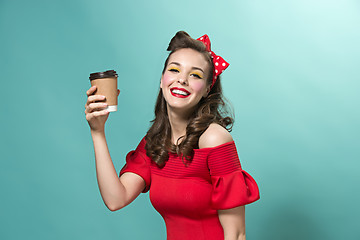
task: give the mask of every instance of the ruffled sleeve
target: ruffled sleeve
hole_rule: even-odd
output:
[[[260,198],[257,184],[253,178],[246,171],[242,170],[234,141],[212,148],[208,156],[208,165],[210,172],[213,189],[211,203],[213,209],[228,209],[254,202]]]
[[[150,187],[151,183],[151,178],[150,163],[149,158],[146,154],[145,146],[146,142],[144,137],[135,150],[129,152],[126,157],[126,163],[121,170],[119,176],[126,172],[131,172],[136,174],[140,176],[144,179],[146,186],[143,191],[144,193],[148,191]]]

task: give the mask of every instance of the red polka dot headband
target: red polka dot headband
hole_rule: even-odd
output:
[[[215,83],[217,78],[229,65],[222,57],[217,55],[212,51],[211,50],[211,45],[209,37],[206,34],[201,37],[196,40],[198,40],[204,43],[206,47],[206,50],[211,54],[211,58],[213,59],[214,68],[213,77],[211,88],[212,88]]]

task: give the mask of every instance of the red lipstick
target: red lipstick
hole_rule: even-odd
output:
[[[170,91],[173,96],[180,98],[186,98],[190,96],[191,94],[190,92],[183,88],[179,88],[175,87],[173,88],[171,88]],[[179,90],[186,93],[188,95],[184,95],[173,92],[173,90]]]

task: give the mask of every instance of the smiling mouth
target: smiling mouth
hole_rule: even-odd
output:
[[[190,96],[190,92],[186,91],[188,90],[177,88],[174,88],[170,89],[171,94],[176,97],[183,98],[188,98],[186,97]]]

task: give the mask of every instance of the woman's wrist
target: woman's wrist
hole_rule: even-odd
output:
[[[105,135],[105,133],[104,129],[100,130],[91,130],[91,133],[92,137],[103,136]]]

